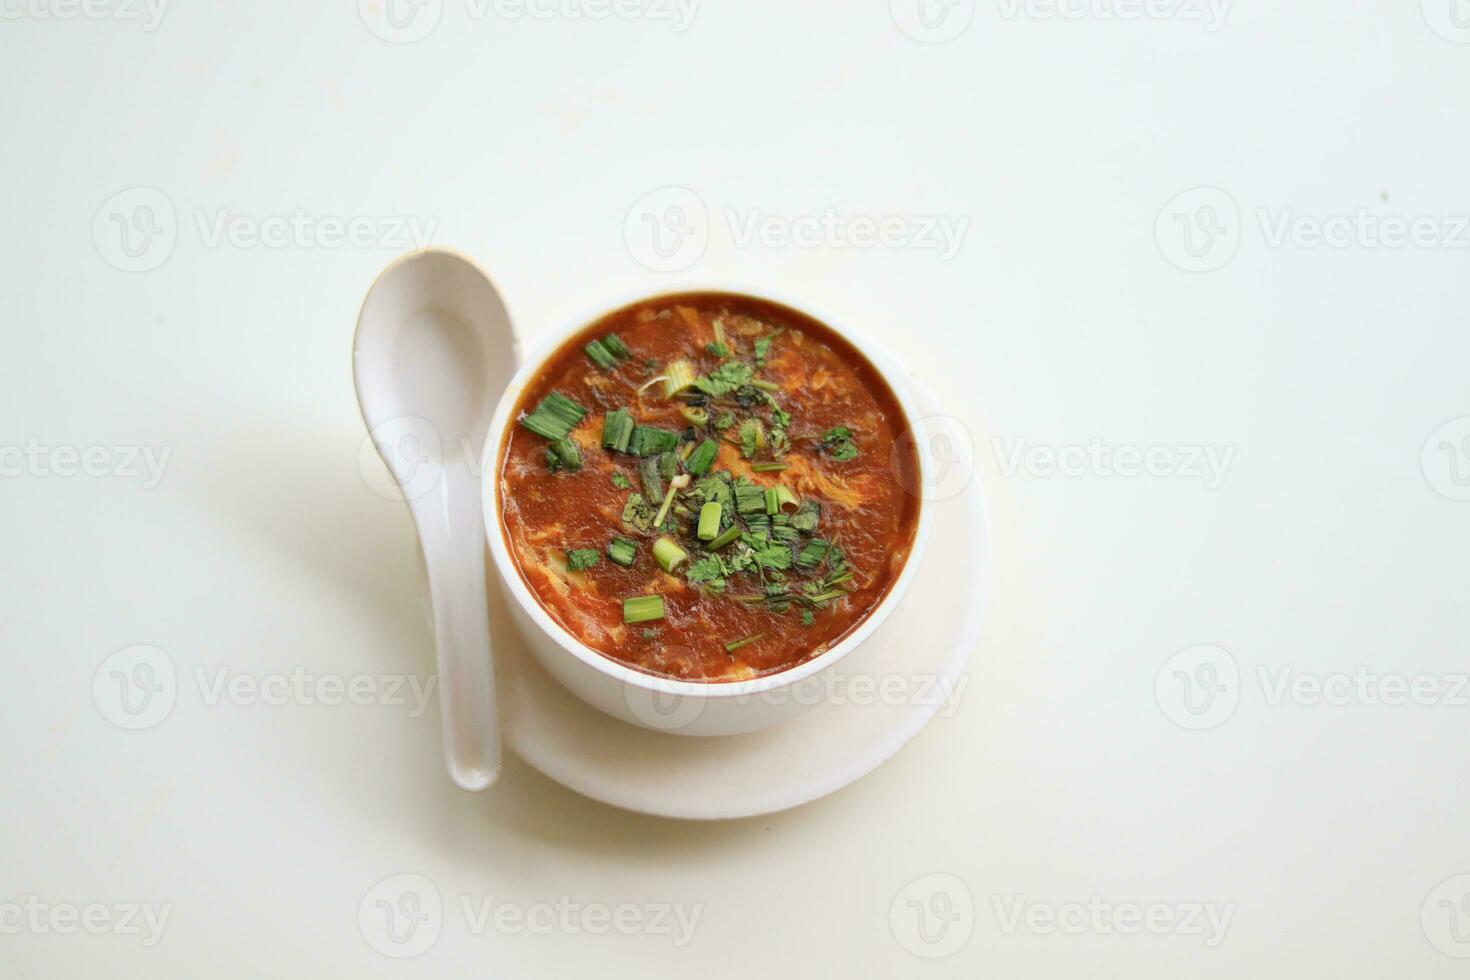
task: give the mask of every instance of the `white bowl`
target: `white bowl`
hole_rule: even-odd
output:
[[[784,671],[745,681],[704,683],[675,680],[637,671],[613,660],[581,642],[548,614],[522,579],[506,540],[500,502],[500,463],[512,416],[523,392],[550,359],[571,337],[602,317],[641,300],[682,293],[703,292],[734,293],[785,306],[823,323],[848,341],[874,365],[891,388],[919,447],[928,444],[903,372],[885,351],[830,315],[790,299],[739,286],[693,284],[651,294],[640,294],[600,306],[563,326],[527,357],[505,391],[492,419],[482,461],[482,498],[489,549],[515,622],[538,661],[558,681],[587,703],[614,717],[645,728],[677,734],[711,736],[747,733],[768,727],[809,708],[813,699],[787,696],[792,686],[832,670],[873,636],[901,602],[921,563],[929,531],[929,511],[921,501],[912,551],[894,584],[875,609],[848,635],[825,653]],[[918,451],[920,484],[908,490],[916,495],[930,477],[930,455]]]

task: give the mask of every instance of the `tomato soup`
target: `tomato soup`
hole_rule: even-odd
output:
[[[498,467],[503,532],[521,577],[547,613],[582,643],[630,668],[678,680],[717,682],[744,680],[788,669],[828,650],[861,623],[889,592],[909,556],[918,523],[918,462],[899,403],[877,370],[848,341],[812,318],[775,303],[727,293],[690,293],[646,300],[609,314],[557,349],[522,394]]]

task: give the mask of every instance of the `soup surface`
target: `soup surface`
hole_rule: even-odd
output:
[[[614,312],[584,330],[556,352],[522,395],[500,467],[503,532],[523,580],[549,614],[582,642],[618,662],[649,673],[689,681],[737,681],[788,669],[827,650],[861,623],[891,588],[912,549],[918,515],[918,462],[902,411],[887,384],[861,354],[829,328],[784,306],[733,294],[699,293],[657,297]]]

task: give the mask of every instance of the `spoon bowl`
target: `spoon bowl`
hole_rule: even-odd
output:
[[[453,781],[466,790],[479,791],[492,785],[500,772],[500,745],[486,601],[485,529],[480,504],[480,453],[497,402],[521,360],[509,313],[497,288],[471,260],[453,251],[434,248],[405,255],[385,269],[368,292],[359,315],[353,347],[354,380],[362,416],[413,517],[427,574],[435,639],[446,765]]]

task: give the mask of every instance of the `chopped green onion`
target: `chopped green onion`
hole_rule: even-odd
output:
[[[720,550],[740,538],[742,532],[738,526],[732,526],[720,534],[706,545],[707,550],[712,551]]]
[[[831,547],[830,543],[820,538],[814,538],[807,543],[798,556],[796,560],[797,565],[804,569],[810,569],[820,563],[826,556]]]
[[[556,392],[552,392],[542,399],[533,412],[522,416],[519,420],[520,424],[529,430],[548,439],[557,440],[566,438],[586,414],[586,410],[570,399]]]
[[[765,512],[765,496],[764,491],[761,487],[749,484],[739,484],[734,489],[735,501],[737,514],[745,515]]]
[[[695,449],[685,463],[685,467],[688,472],[695,475],[702,475],[707,471],[717,455],[718,447],[714,440],[706,439]]]
[[[638,466],[638,472],[645,498],[649,500],[661,500],[664,494],[665,489],[660,475],[658,458],[650,456],[640,460]]]
[[[677,474],[679,460],[675,453],[671,452],[665,452],[658,457],[658,467],[661,478],[667,480],[672,478]]]
[[[723,319],[720,317],[715,317],[712,322],[712,327],[715,345],[726,346],[726,339],[723,327]]]
[[[663,385],[665,398],[671,398],[694,384],[696,377],[692,366],[688,360],[679,359],[668,364],[665,370],[666,376]]]
[[[736,650],[760,640],[764,637],[764,633],[758,633],[723,645],[727,653],[732,653]]]
[[[766,391],[776,391],[780,390],[780,386],[776,383],[760,379],[754,379],[749,383],[754,387]]]
[[[770,462],[753,464],[749,468],[754,472],[760,473],[765,472],[778,472],[786,470],[789,464],[782,462]]]
[[[605,416],[602,434],[602,448],[626,453],[635,426],[633,418],[627,410],[619,409]]]
[[[799,502],[791,490],[783,484],[778,484],[765,490],[765,503],[766,513],[770,515],[779,514],[788,505],[797,506]]]
[[[664,536],[656,540],[653,546],[653,555],[660,566],[664,571],[672,573],[677,566],[688,558],[687,554],[674,539]]]
[[[654,456],[674,450],[678,444],[678,433],[649,426],[637,425],[632,431],[627,450],[637,456]]]
[[[613,334],[609,334],[602,338],[601,342],[603,347],[614,357],[620,359],[627,358],[630,354],[629,350],[620,338]]]
[[[655,530],[661,528],[670,509],[676,492],[689,484],[691,477],[687,474],[680,474],[671,480],[662,504],[652,524]]]
[[[623,615],[625,624],[634,624],[659,620],[663,619],[665,614],[664,601],[662,594],[623,599]]]
[[[613,537],[607,548],[607,554],[612,561],[625,567],[632,567],[636,556],[637,548],[635,543],[620,537]]]
[[[704,504],[701,509],[698,523],[697,536],[699,540],[708,542],[714,540],[718,537],[721,520],[722,506],[718,501],[712,501]]]
[[[715,342],[706,346],[705,350],[710,354],[723,360],[731,357],[731,351],[722,343]]]
[[[709,413],[703,408],[695,406],[686,406],[681,409],[681,413],[686,421],[692,426],[696,428],[701,428],[707,425],[709,421]]]
[[[611,354],[600,340],[594,340],[584,345],[584,351],[591,360],[602,370],[612,370],[616,365],[616,358]]]
[[[598,564],[602,555],[597,551],[592,549],[575,549],[567,552],[567,561],[569,570],[575,572],[582,571]]]
[[[554,441],[547,451],[547,461],[550,468],[554,471],[562,469],[572,472],[580,470],[583,462],[580,449],[576,443],[569,439],[564,438]]]

